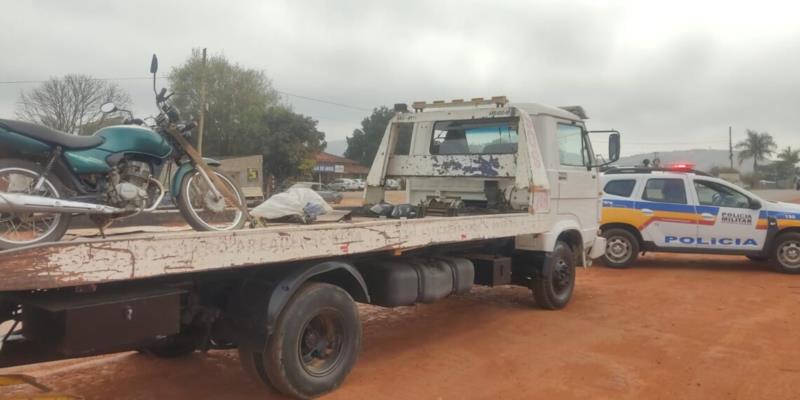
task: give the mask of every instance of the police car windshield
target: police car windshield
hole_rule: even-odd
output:
[[[715,183],[744,196],[752,200],[756,200],[762,202],[775,203],[771,201],[765,200],[753,193],[741,187],[720,179],[697,179],[697,181],[703,181]]]

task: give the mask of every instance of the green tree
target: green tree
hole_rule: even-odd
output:
[[[317,121],[293,112],[289,106],[280,103],[280,96],[262,71],[247,68],[231,62],[221,55],[213,55],[207,59],[205,72],[207,84],[206,97],[209,106],[205,118],[205,130],[203,140],[203,153],[218,156],[239,156],[259,154],[263,155],[265,172],[273,175],[279,180],[309,174],[314,165],[314,155],[326,147],[324,132],[317,130]],[[201,95],[203,74],[202,51],[194,50],[188,60],[182,65],[172,70],[170,76],[171,89],[176,93],[174,103],[185,117],[198,115],[201,108]]]
[[[86,75],[71,74],[60,78],[50,78],[38,87],[28,91],[23,91],[19,96],[16,116],[20,119],[36,123],[69,133],[85,135],[92,134],[102,116],[100,106],[105,103],[112,102],[119,108],[128,108],[131,102],[129,95],[115,83],[96,79]]]
[[[766,132],[759,133],[756,131],[748,129],[747,132],[747,138],[736,145],[736,149],[740,150],[738,156],[740,166],[744,160],[751,158],[753,159],[753,167],[754,173],[757,173],[759,162],[766,160],[768,156],[772,155],[777,147],[771,135]]]
[[[779,160],[777,164],[777,168],[782,179],[783,178],[794,178],[797,171],[796,166],[800,161],[800,150],[792,149],[791,146],[786,146],[777,156]]]
[[[381,107],[375,108],[370,116],[362,120],[360,129],[355,129],[351,137],[347,137],[347,148],[344,154],[346,158],[356,161],[365,166],[370,166],[374,159],[389,121],[395,115],[394,111],[382,105]]]
[[[782,150],[777,156],[780,161],[784,163],[789,167],[794,168],[796,164],[800,163],[800,150],[792,149],[791,146],[788,146]]]
[[[203,153],[220,156],[248,155],[253,154],[254,150],[246,146],[252,136],[263,132],[264,115],[270,107],[278,104],[280,96],[262,71],[247,68],[231,62],[222,55],[211,55],[207,61],[205,71],[208,108],[205,117],[205,124],[203,140]],[[184,117],[198,116],[201,109],[201,94],[204,71],[201,51],[195,49],[185,63],[173,69],[169,76],[171,88],[176,94],[173,98],[173,103],[181,112]]]
[[[286,106],[275,106],[268,109],[262,117],[261,124],[263,130],[260,134],[252,136],[245,144],[245,148],[256,149],[263,156],[265,169],[280,181],[293,177],[305,176],[310,174],[315,164],[314,156],[326,147],[325,134],[317,129],[317,122],[311,118],[294,112]]]

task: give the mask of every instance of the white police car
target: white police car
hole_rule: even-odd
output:
[[[792,273],[800,273],[800,205],[763,200],[754,194],[725,181],[691,169],[691,165],[680,164],[666,169],[626,168],[612,168],[605,172],[602,179],[603,190],[601,228],[608,245],[603,260],[610,267],[623,268],[632,264],[641,252],[648,251],[744,255],[753,260],[770,260],[778,271]]]

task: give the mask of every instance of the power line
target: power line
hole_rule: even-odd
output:
[[[371,112],[372,110],[361,107],[344,104],[327,100],[310,97],[291,93],[278,90],[275,91],[278,93],[289,96],[307,100],[314,101],[326,104],[362,111]]]
[[[370,112],[373,110],[366,108],[333,101],[309,96],[301,95],[276,89],[275,91],[280,94],[287,96],[306,100],[346,108],[366,112]],[[120,77],[118,78],[92,78],[103,81],[120,81],[143,80],[149,80],[153,77]],[[37,84],[47,82],[44,80],[20,80],[18,81],[0,81],[0,85],[27,84]],[[158,78],[166,79],[166,76],[162,76]]]
[[[148,80],[153,78],[151,77],[119,77],[117,78],[91,78],[94,79],[104,81],[117,81],[140,80]],[[0,85],[21,84],[35,84],[47,82],[44,80],[20,80],[18,81],[0,81]],[[162,76],[161,78],[166,78],[168,77]]]

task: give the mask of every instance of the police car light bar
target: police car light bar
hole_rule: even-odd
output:
[[[415,112],[420,112],[426,109],[456,107],[476,106],[487,105],[494,105],[497,107],[503,107],[508,104],[508,99],[504,96],[494,96],[489,99],[479,98],[473,98],[469,101],[465,101],[462,99],[455,99],[448,103],[442,100],[436,100],[430,103],[422,101],[417,101],[412,103],[412,107]]]
[[[695,164],[691,163],[673,163],[675,164],[670,164],[667,166],[667,170],[680,171],[693,171],[695,166]]]

